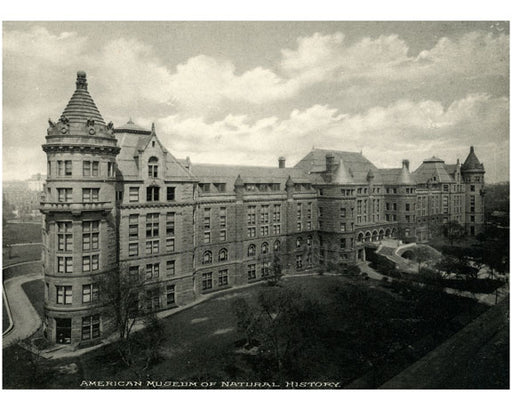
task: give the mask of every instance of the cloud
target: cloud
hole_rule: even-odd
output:
[[[446,160],[454,163],[458,155],[462,161],[469,146],[487,147],[486,140],[489,130],[502,130],[493,136],[493,141],[508,153],[508,99],[492,97],[486,94],[471,94],[445,107],[439,102],[427,100],[418,102],[401,100],[384,107],[374,107],[360,114],[352,115],[340,113],[337,109],[324,105],[315,105],[303,110],[293,110],[283,121],[273,116],[253,121],[244,115],[228,115],[222,120],[208,123],[202,117],[184,118],[179,115],[173,115],[159,121],[159,135],[170,150],[180,156],[185,156],[193,152],[192,162],[243,163],[274,165],[279,155],[287,155],[290,164],[296,162],[310,150],[312,146],[350,151],[362,151],[377,165],[383,167],[397,167],[405,154],[417,166],[425,158],[435,154],[440,156],[447,155]],[[482,160],[489,160],[490,151],[483,150],[479,152]],[[501,166],[508,167],[508,156],[501,158]]]

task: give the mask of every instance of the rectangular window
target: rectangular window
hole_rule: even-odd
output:
[[[219,281],[218,283],[219,287],[228,285],[228,270],[220,270],[219,273]]]
[[[274,205],[273,212],[273,222],[280,222],[281,220],[281,205]]]
[[[83,188],[82,191],[82,202],[98,202],[99,200],[99,188]]]
[[[57,188],[58,198],[58,202],[72,202],[72,188]]]
[[[260,215],[260,219],[261,223],[268,223],[269,221],[269,206],[267,205],[263,205],[261,206]]]
[[[158,254],[159,252],[159,240],[150,240],[146,241],[146,253],[147,255],[152,254]]]
[[[174,305],[175,303],[175,285],[167,285],[166,290],[166,303],[169,307],[169,305]]]
[[[346,224],[344,223],[340,223],[340,232],[345,232],[346,228]]]
[[[297,231],[300,231],[298,232],[302,231],[302,223],[301,221],[297,221]]]
[[[226,230],[221,230],[220,233],[220,238],[219,236],[220,241],[226,241],[227,239],[227,234]]]
[[[174,236],[175,232],[175,212],[171,212],[166,214],[166,236],[169,237]]]
[[[129,202],[139,202],[139,188],[137,187],[130,187],[129,190]]]
[[[90,176],[91,174],[91,161],[83,161],[83,176]]]
[[[57,222],[57,232],[58,243],[57,247],[58,251],[63,252],[71,252],[73,249],[72,222]]]
[[[175,199],[175,187],[167,187],[167,193],[166,198],[167,196],[167,201],[174,201]]]
[[[254,227],[249,227],[248,230],[248,237],[251,238],[255,237],[256,235],[256,228]]]
[[[94,315],[92,316],[82,317],[82,340],[87,340],[99,338],[100,334],[100,315]]]
[[[146,238],[155,238],[159,236],[159,216],[161,216],[157,213],[151,213],[146,215]]]
[[[265,261],[267,262],[263,262],[261,266],[261,273],[262,277],[265,277],[269,275],[270,263],[269,261]]]
[[[99,221],[82,221],[82,251],[99,250]]]
[[[97,161],[93,161],[92,164],[92,176],[98,176],[99,174],[99,162]]]
[[[64,175],[67,176],[71,176],[72,174],[72,161],[70,160],[65,160],[64,163]]]
[[[152,186],[146,188],[146,201],[149,202],[155,202],[159,201],[159,187]]]
[[[280,224],[277,224],[273,225],[273,232],[275,235],[279,235],[281,232],[281,226]]]
[[[174,276],[175,274],[175,261],[173,260],[168,260],[166,263],[166,270],[167,276]]]
[[[346,216],[346,208],[340,208],[340,216],[341,218],[345,218]]]
[[[204,228],[205,230],[209,230],[211,226],[211,209],[209,208],[205,208],[204,211],[203,215],[204,221]]]
[[[83,261],[82,266],[82,271],[85,272],[94,271],[99,269],[99,255],[95,254],[96,255],[92,255],[84,256],[82,260]]]
[[[129,269],[129,279],[131,283],[135,283],[138,282],[139,278],[139,266],[130,266]]]
[[[225,228],[226,226],[226,209],[225,207],[221,207],[219,213],[219,224],[220,228]]]
[[[201,192],[205,193],[209,193],[210,191],[210,184],[208,183],[202,183],[204,184],[199,184],[199,189],[200,187]]]
[[[269,226],[265,225],[267,226],[261,226],[260,229],[261,236],[268,236],[269,234]]]
[[[72,286],[56,286],[57,302],[55,303],[60,304],[64,304],[68,305],[72,304]]]
[[[248,265],[247,275],[249,280],[254,279],[256,279],[256,266],[255,264],[252,264]]]
[[[99,288],[98,284],[88,284],[82,286],[82,302],[84,303],[88,303],[95,302],[99,300]]]
[[[166,251],[169,252],[174,252],[175,250],[175,242],[174,238],[167,238],[166,241]]]
[[[158,310],[160,307],[160,300],[159,289],[154,289],[146,291],[146,304],[147,310],[151,311],[152,310]]]
[[[136,243],[129,243],[129,247],[128,252],[129,256],[138,256],[138,242],[134,242]]]
[[[64,257],[59,256],[57,259],[58,269],[58,273],[72,273],[73,271],[73,258],[71,257]]]
[[[307,221],[307,230],[311,230],[312,229],[312,225],[311,221]]]
[[[107,173],[108,177],[114,177],[115,175],[115,166],[113,162],[108,162],[107,165]]]
[[[203,273],[202,276],[202,289],[205,290],[211,289],[213,287],[212,280],[212,274],[211,272],[209,273]]]
[[[203,241],[203,243],[208,244],[206,243],[210,243],[211,239],[211,237],[210,232],[204,232]]]
[[[158,165],[156,164],[148,164],[148,176],[151,178],[157,178],[158,176]]]
[[[256,207],[254,206],[249,206],[247,212],[247,224],[250,225],[255,225],[256,223]]]
[[[156,264],[147,264],[146,267],[146,279],[151,279],[160,277],[159,276],[159,263],[154,263]]]
[[[129,240],[137,240],[138,238],[138,231],[139,227],[138,222],[139,215],[137,214],[133,214],[129,215]]]

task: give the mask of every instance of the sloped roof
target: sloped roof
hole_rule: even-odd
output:
[[[303,170],[292,168],[263,167],[253,166],[229,165],[211,164],[191,164],[191,173],[198,178],[203,183],[226,183],[229,187],[234,186],[236,180],[239,174],[244,183],[277,183],[282,184],[282,189],[290,175],[294,183],[311,183],[311,181]],[[183,164],[185,160],[181,160]]]
[[[136,159],[146,147],[153,136],[140,133],[135,133],[121,132],[117,134],[118,144],[121,149],[117,157],[118,167],[124,178],[137,178],[139,175],[139,170]],[[162,146],[163,152],[165,159],[164,177],[168,178],[171,177],[181,179],[191,180],[195,179],[187,169],[173,156]]]
[[[121,126],[114,129],[114,133],[120,133],[125,132],[142,134],[147,135],[145,134],[150,135],[151,131],[144,128],[136,124],[130,119],[127,123]]]
[[[472,145],[470,148],[470,152],[467,157],[461,168],[465,171],[470,170],[483,170],[484,168],[483,166],[478,159],[474,151],[474,147]]]
[[[333,182],[341,184],[362,184],[367,183],[367,176],[370,169],[374,176],[374,183],[382,183],[379,169],[360,153],[356,152],[337,151],[318,149],[314,149],[295,165],[295,168],[299,168],[311,173],[321,173],[326,171],[326,154],[333,154],[337,168],[334,172]]]
[[[106,125],[95,103],[89,93],[87,87],[86,73],[80,70],[77,74],[76,89],[64,110],[62,115],[68,118],[71,123],[86,123],[88,119],[92,118],[97,124]]]
[[[445,164],[444,166],[446,171],[449,175],[453,177],[457,169],[457,164]]]
[[[422,161],[424,162],[413,172],[413,176],[415,181],[420,184],[426,184],[430,179],[430,182],[443,183],[447,183],[454,182],[454,179],[450,176],[445,167],[446,166],[443,160],[435,157]]]

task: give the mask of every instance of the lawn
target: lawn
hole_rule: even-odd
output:
[[[37,261],[41,259],[41,244],[29,244],[31,245],[14,246],[9,249],[4,247],[2,250],[3,258],[3,266],[7,266],[18,263],[32,261]]]
[[[3,227],[3,247],[7,244],[26,243],[42,243],[42,227],[40,223],[6,223]]]
[[[3,268],[2,272],[3,276],[3,281],[4,281],[13,277],[36,272],[41,272],[42,266],[40,260],[21,265],[8,267],[7,268]]]
[[[6,306],[6,302],[4,298],[2,296],[2,333],[6,331],[8,328],[10,324],[10,322]]]
[[[29,282],[26,282],[21,286],[32,304],[41,318],[45,317],[44,316],[44,282],[40,279]]]
[[[336,381],[346,385],[372,371],[372,379],[366,387],[375,387],[403,369],[451,335],[486,308],[471,300],[424,290],[411,289],[405,285],[336,276],[305,276],[285,279],[282,286],[283,290],[300,289],[305,298],[312,301],[318,314],[313,319],[315,329],[314,338],[305,340],[303,351],[298,353],[290,367],[283,370],[290,380]],[[231,307],[234,298],[243,297],[255,308],[259,291],[271,289],[263,284],[219,295],[205,302],[161,320],[165,336],[158,360],[146,369],[128,368],[119,359],[115,345],[106,346],[77,358],[43,363],[44,376],[37,380],[33,374],[37,374],[28,362],[20,358],[23,353],[16,347],[4,350],[4,368],[10,369],[7,375],[4,371],[4,387],[78,388],[82,380],[143,380],[147,377],[153,380],[196,381],[270,381],[273,376],[270,362],[267,357],[239,353],[242,336],[237,330],[236,318]],[[75,374],[55,374],[56,366],[74,363],[79,367]],[[310,323],[308,318],[295,324]]]

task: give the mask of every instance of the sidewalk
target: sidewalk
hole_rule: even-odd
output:
[[[24,283],[43,278],[40,272],[30,274],[10,278],[3,283],[4,288],[7,299],[5,299],[12,316],[13,326],[3,336],[3,348],[7,347],[29,337],[35,333],[41,325],[41,320],[37,312],[25,293],[22,287]]]

